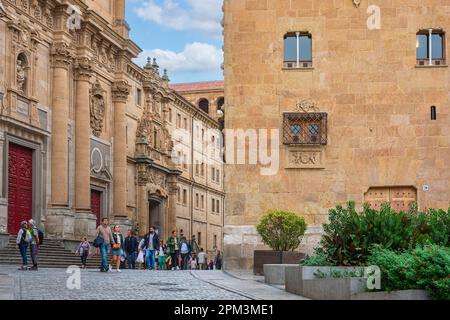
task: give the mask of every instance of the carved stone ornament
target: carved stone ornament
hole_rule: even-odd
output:
[[[296,106],[296,111],[301,112],[308,113],[315,112],[319,112],[319,110],[315,105],[315,103],[311,100],[305,100],[298,102]]]
[[[129,95],[130,93],[131,87],[126,81],[122,80],[120,81],[114,82],[113,86],[112,87],[112,91],[113,101],[116,102],[121,102],[126,103]]]
[[[353,0],[353,3],[356,8],[358,8],[360,6],[361,2],[361,0]]]
[[[26,66],[24,61],[18,58],[16,64],[16,70],[17,86],[18,90],[23,93],[25,89],[26,77]]]
[[[69,66],[72,62],[74,57],[72,52],[69,47],[66,43],[61,42],[54,45],[52,49],[53,63],[55,67],[66,68],[67,70]]]
[[[76,72],[76,76],[78,80],[80,80],[89,81],[92,75],[93,70],[91,61],[88,58],[84,57],[83,58],[79,58],[75,61],[75,65],[74,65]]]
[[[104,95],[105,91],[102,88],[98,80],[90,91],[91,100],[90,98],[90,123],[92,131],[94,136],[98,137],[101,135],[103,127],[105,108],[105,104]]]
[[[291,169],[324,169],[324,154],[322,149],[316,149],[303,148],[299,149],[288,149],[287,163],[288,161],[286,168]]]
[[[6,14],[6,9],[3,4],[2,1],[3,0],[0,0],[0,17],[2,17],[6,16],[7,12]]]

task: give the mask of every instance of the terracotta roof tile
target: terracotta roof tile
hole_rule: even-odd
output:
[[[198,82],[188,83],[170,84],[170,88],[178,92],[202,91],[215,90],[223,90],[224,88],[224,82],[222,81],[210,81],[206,82]]]

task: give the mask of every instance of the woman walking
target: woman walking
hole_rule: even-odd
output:
[[[112,256],[112,262],[113,266],[115,263],[117,272],[121,272],[120,268],[121,260],[120,258],[123,254],[123,248],[122,250],[123,242],[123,237],[121,233],[120,232],[120,226],[116,225],[113,229],[113,240],[114,240],[111,252]]]
[[[166,247],[164,244],[163,240],[161,240],[160,243],[158,251],[158,262],[159,270],[166,270],[166,257],[165,250],[166,252]]]
[[[84,269],[86,269],[87,259],[90,253],[90,245],[87,239],[87,237],[83,237],[81,242],[76,251],[76,255],[77,254],[80,256],[83,270]]]

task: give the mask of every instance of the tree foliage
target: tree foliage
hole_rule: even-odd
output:
[[[276,251],[293,251],[298,248],[300,244],[307,227],[307,225],[303,217],[301,217],[292,212],[277,210],[271,210],[264,216],[256,227],[257,231],[261,236],[264,243]]]

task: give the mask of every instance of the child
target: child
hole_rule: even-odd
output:
[[[90,249],[90,245],[88,241],[87,242],[87,237],[83,237],[81,242],[76,251],[76,255],[77,253],[79,255],[81,259],[82,267],[84,269],[86,268],[87,260],[88,255],[89,257]]]
[[[214,264],[213,260],[210,260],[209,264],[208,265],[208,270],[214,270]]]
[[[158,266],[159,270],[166,270],[166,259],[165,252],[166,248],[164,245],[164,243],[162,239],[160,242],[160,246],[158,250]]]
[[[191,259],[191,270],[196,270],[197,268],[197,260],[194,255]]]

